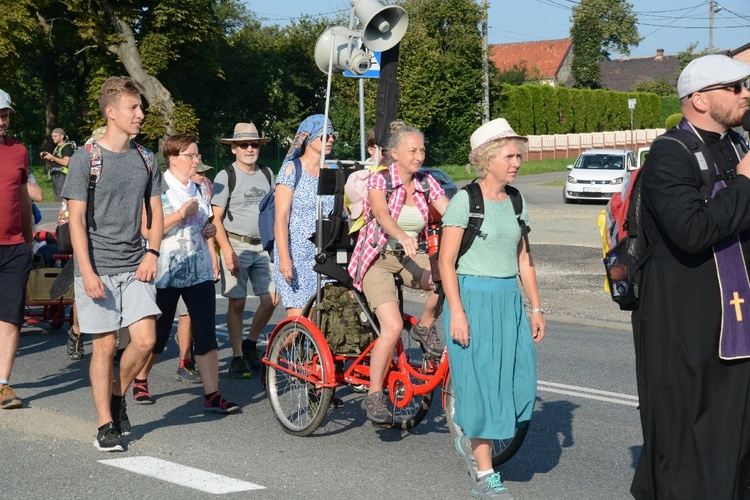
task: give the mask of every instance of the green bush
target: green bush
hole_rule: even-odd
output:
[[[560,130],[559,107],[557,94],[554,87],[547,85],[543,85],[541,88],[541,94],[544,110],[543,120],[546,125],[547,134],[559,134]]]
[[[681,112],[681,108],[680,99],[675,95],[665,97],[661,97],[661,121],[665,122],[670,115],[676,114]]]
[[[566,134],[571,133],[574,129],[574,110],[572,104],[572,94],[569,88],[563,87],[556,87],[556,91],[558,104],[559,128],[559,133]]]
[[[573,117],[574,125],[570,133],[579,133],[587,131],[586,124],[586,109],[583,91],[577,90],[571,90],[571,106],[573,113]]]
[[[529,84],[518,86],[504,84],[491,97],[492,117],[504,116],[517,132],[524,135],[537,134],[582,133],[621,130],[628,130],[630,126],[630,112],[628,108],[628,98],[636,98],[636,106],[634,112],[634,128],[659,128],[664,121],[662,115],[662,98],[655,94],[647,92],[624,93],[606,90],[574,89]]]
[[[515,106],[517,110],[519,120],[518,133],[522,135],[529,135],[534,134],[534,124],[535,124],[531,90],[529,85],[517,86],[514,97],[516,100]]]
[[[527,85],[526,87],[530,93],[533,113],[533,134],[547,134],[547,128],[545,118],[544,120],[545,114],[543,96],[542,85]]]
[[[680,113],[676,113],[667,117],[665,121],[665,128],[668,130],[675,127],[679,124],[683,117],[684,116]]]

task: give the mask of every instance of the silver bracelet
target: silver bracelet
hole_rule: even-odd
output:
[[[532,308],[531,311],[532,314],[538,312],[544,314],[544,312],[543,308],[539,307],[541,308]]]

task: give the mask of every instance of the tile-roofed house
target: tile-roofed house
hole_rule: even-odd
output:
[[[570,63],[572,59],[572,41],[568,39],[553,40],[491,45],[489,58],[500,72],[507,71],[517,67],[526,67],[530,75],[541,79],[542,83],[548,83],[553,85],[564,82],[570,78]]]
[[[658,49],[656,56],[625,58],[599,62],[601,73],[601,83],[603,87],[613,90],[627,92],[631,92],[637,82],[647,80],[651,81],[663,78],[675,85],[680,72],[680,62],[677,55],[664,55],[664,49]]]

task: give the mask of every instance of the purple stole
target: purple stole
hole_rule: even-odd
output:
[[[722,320],[719,347],[719,355],[721,359],[730,360],[750,357],[750,284],[741,247],[739,236],[734,235],[713,246],[721,297],[722,311]],[[726,187],[714,163],[716,174],[716,180],[711,195],[712,199],[718,191]],[[683,119],[678,128],[698,135],[689,123]],[[740,159],[745,155],[735,147],[735,151]]]

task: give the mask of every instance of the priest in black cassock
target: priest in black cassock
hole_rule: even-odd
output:
[[[750,285],[748,281],[750,213],[750,160],[744,140],[730,128],[739,126],[748,108],[750,66],[722,55],[710,55],[693,60],[679,76],[678,89],[684,118],[678,128],[701,147],[690,150],[677,140],[655,140],[641,174],[643,203],[642,222],[648,243],[656,247],[643,268],[640,303],[632,315],[640,412],[644,442],[630,491],[636,499],[750,499]],[[701,168],[708,168],[707,175],[701,175]]]

